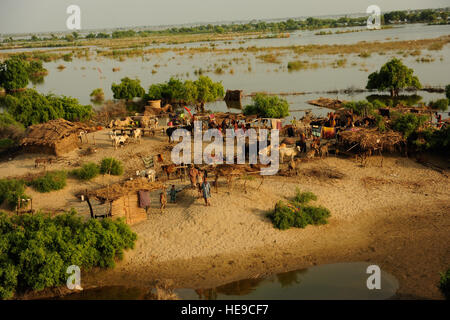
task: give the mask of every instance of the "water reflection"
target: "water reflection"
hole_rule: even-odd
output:
[[[179,289],[175,291],[182,299],[218,300],[225,299],[236,300],[243,299],[266,300],[282,300],[323,299],[327,300],[364,299],[387,299],[394,296],[399,286],[398,281],[391,275],[381,270],[381,289],[369,290],[367,286],[367,280],[369,276],[366,272],[369,263],[360,262],[340,263],[319,266],[277,274],[267,278],[257,279],[244,279],[214,288],[204,289]]]

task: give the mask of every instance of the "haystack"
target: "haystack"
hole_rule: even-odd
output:
[[[43,153],[52,154],[58,156],[71,151],[77,148],[80,141],[78,137],[81,131],[91,131],[90,128],[80,123],[75,123],[62,119],[58,119],[54,120],[51,120],[45,123],[29,126],[26,132],[26,137],[21,140],[21,146],[25,152],[36,153]]]
[[[405,140],[401,134],[397,132],[391,131],[386,132],[382,133],[375,129],[358,128],[358,129],[351,131],[343,131],[339,133],[339,144],[352,148],[358,146],[358,149],[363,151],[372,150],[377,150],[393,152],[395,151],[397,147],[404,146]]]
[[[165,186],[158,182],[150,182],[145,178],[136,178],[138,179],[131,180],[121,183],[117,183],[94,191],[88,192],[89,197],[94,198],[105,204],[105,203],[110,204],[110,211],[113,218],[125,218],[126,224],[134,224],[147,219],[147,209],[142,207],[140,205],[142,199],[139,199],[138,193],[141,192],[141,197],[144,193],[141,191],[150,192],[158,190],[164,190]]]

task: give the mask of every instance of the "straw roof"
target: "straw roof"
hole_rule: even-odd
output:
[[[126,195],[130,194],[135,193],[140,190],[152,191],[157,190],[161,190],[166,188],[164,184],[157,182],[150,182],[145,178],[136,178],[136,179],[110,185],[106,187],[92,191],[88,193],[91,196],[95,197],[100,200],[116,200]]]
[[[391,150],[396,145],[405,141],[402,135],[398,132],[390,131],[383,133],[379,132],[377,129],[373,129],[359,128],[359,130],[351,131],[343,131],[339,133],[340,138],[344,144],[352,145],[359,144],[362,150],[364,150],[381,148],[382,150],[387,149]]]
[[[64,119],[58,119],[54,120],[51,120],[45,123],[33,125],[27,128],[26,137],[21,140],[21,145],[33,145],[33,144],[54,146],[55,144],[59,142],[63,139],[73,134],[77,134],[81,131],[90,131],[89,127],[81,123],[73,123]]]

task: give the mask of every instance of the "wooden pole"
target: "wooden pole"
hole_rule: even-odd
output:
[[[85,195],[86,201],[88,204],[90,210],[91,218],[94,218],[94,214],[92,206],[90,202],[88,194],[87,193],[87,189]]]

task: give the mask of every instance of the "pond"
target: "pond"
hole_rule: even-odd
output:
[[[381,270],[381,288],[371,290],[367,289],[367,280],[370,274],[366,273],[367,269],[371,264],[366,262],[348,262],[314,266],[309,268],[276,274],[267,278],[245,279],[213,288],[201,289],[176,289],[175,293],[182,299],[189,300],[235,300],[243,299],[250,300],[307,300],[311,299],[328,300],[376,300],[393,298],[399,288],[399,284],[395,277]],[[148,295],[148,289],[140,288],[128,288],[116,286],[91,289],[59,298],[64,300],[75,299],[89,300],[102,299],[146,299]]]

